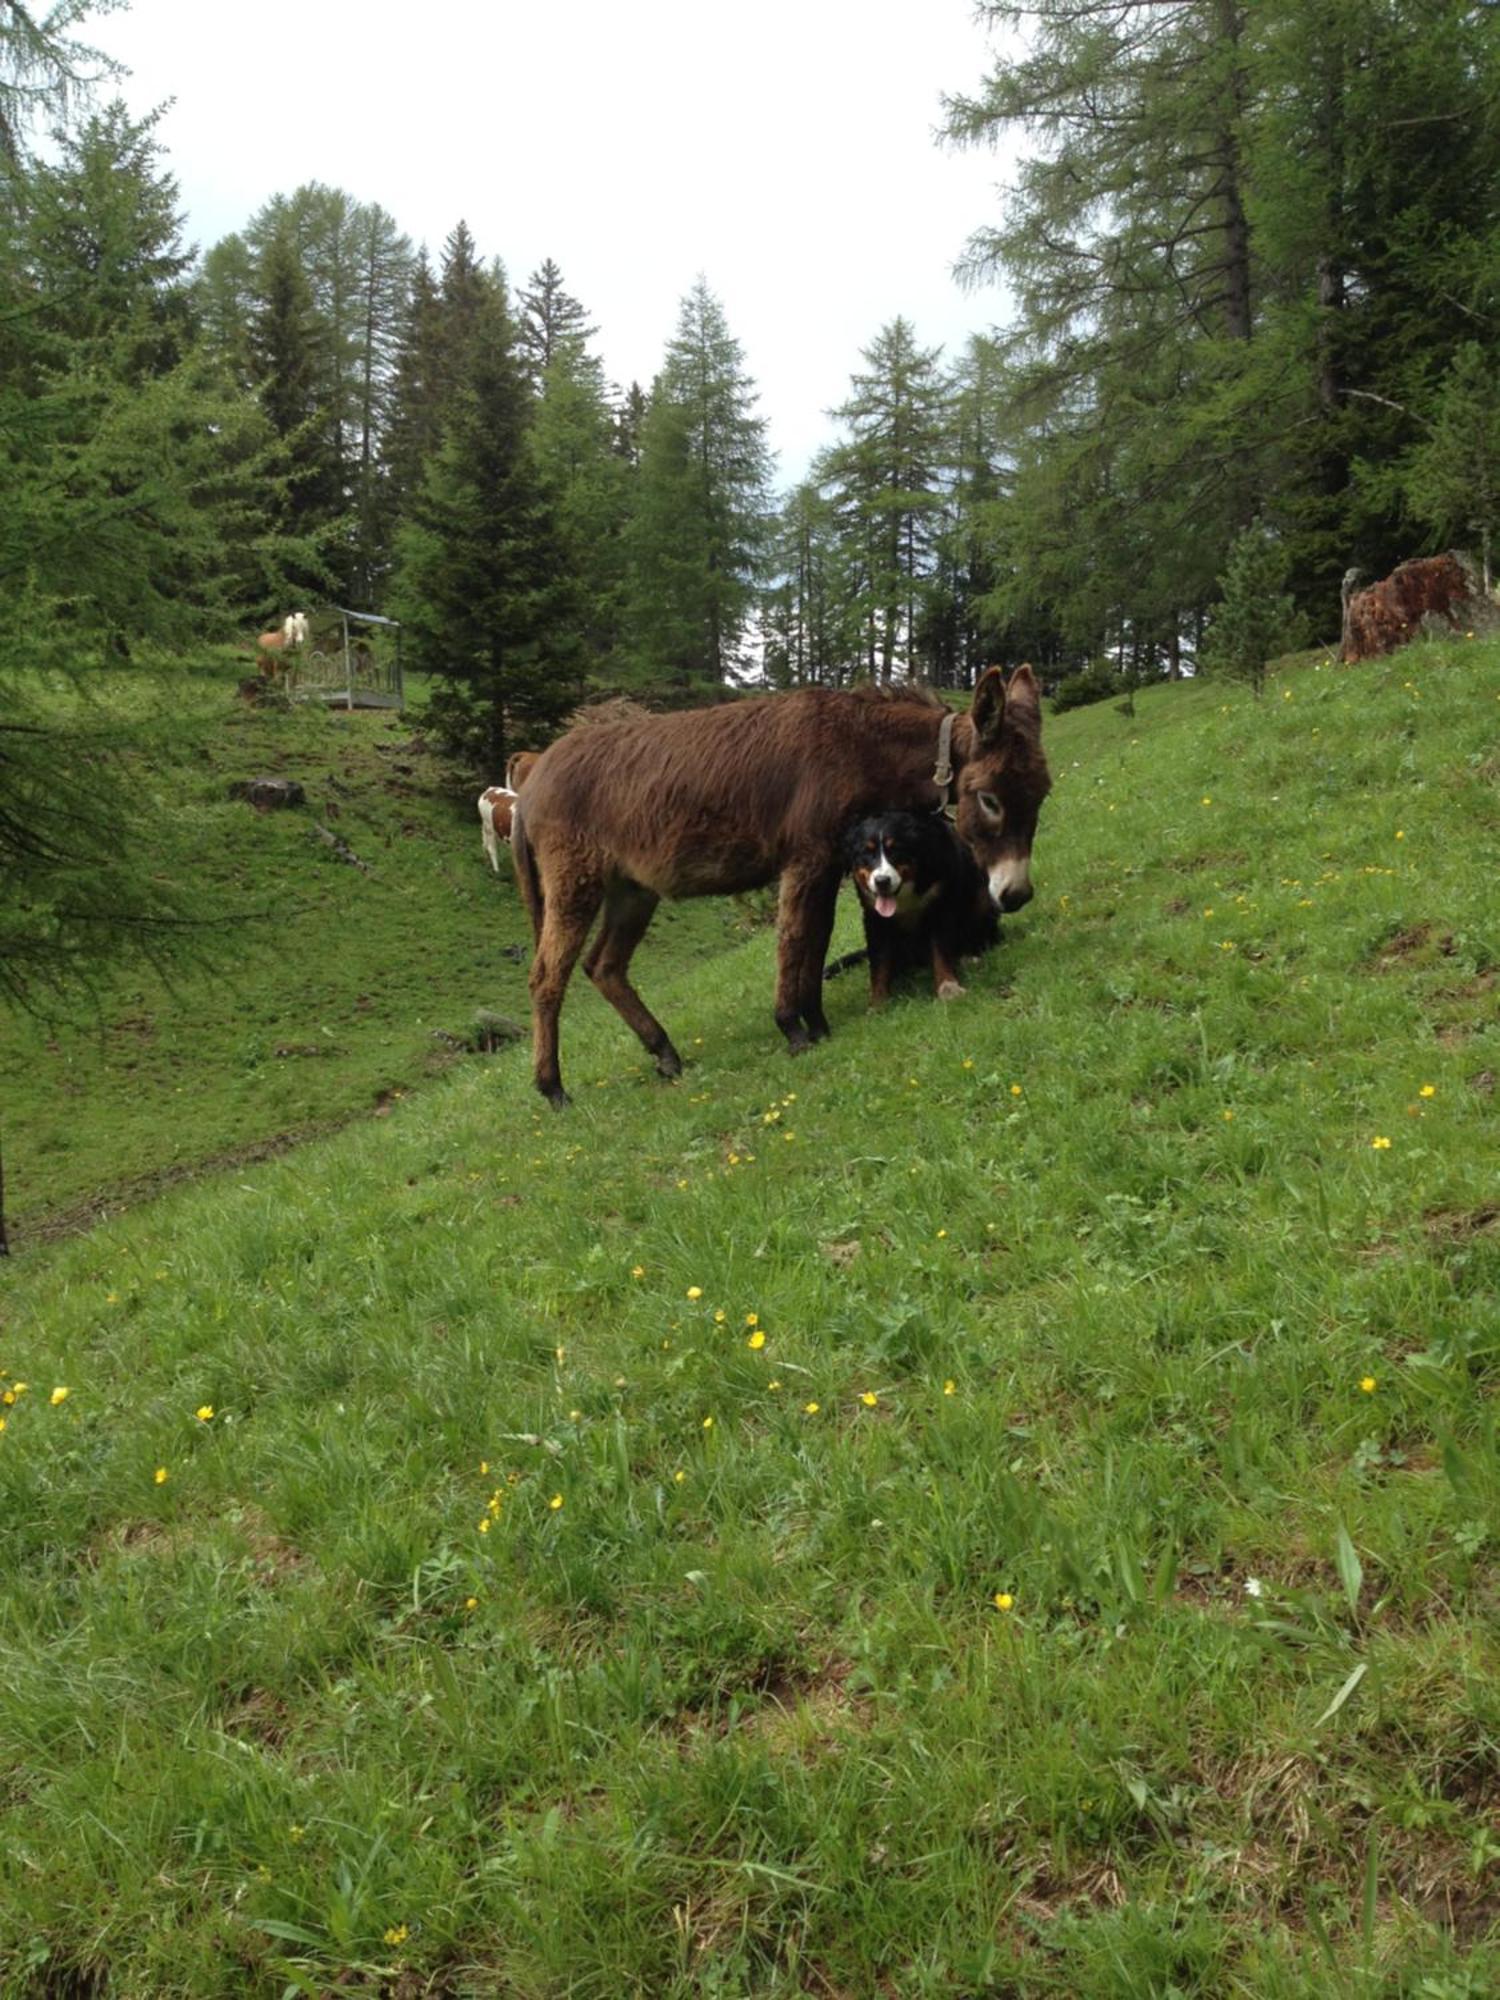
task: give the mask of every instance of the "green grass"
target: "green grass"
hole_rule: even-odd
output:
[[[244,661],[229,659],[160,680],[139,675],[92,675],[91,703],[160,739],[153,756],[128,759],[129,779],[153,798],[160,845],[153,863],[168,882],[194,884],[231,939],[205,934],[216,955],[211,974],[180,970],[169,983],[146,970],[107,982],[95,1008],[65,1024],[0,1017],[0,1107],[9,1217],[18,1242],[79,1226],[203,1167],[282,1147],[386,1107],[453,1065],[449,1035],[463,1037],[482,1008],[525,1022],[529,930],[508,870],[499,882],[482,856],[473,782],[429,754],[401,716],[375,711],[251,710],[233,696]],[[695,905],[670,914],[652,945],[675,964],[717,948],[734,931],[724,906]],[[263,814],[227,796],[231,782],[264,773],[298,779],[307,789],[305,809]],[[366,867],[339,859],[314,823],[339,836]]]
[[[8,1272],[1,1365],[25,1381],[0,1440],[6,1765],[0,1778],[0,1989],[25,1994],[1414,1996],[1466,2000],[1500,1983],[1500,1682],[1496,1669],[1500,1226],[1494,1118],[1499,649],[1421,648],[1373,669],[1287,671],[1266,698],[1187,685],[1048,725],[1057,786],[1038,844],[1039,896],[953,1006],[914,995],[867,1019],[858,976],[831,988],[834,1040],[789,1064],[769,1023],[770,937],[689,964],[648,940],[639,972],[691,1065],[671,1089],[581,981],[563,1015],[574,1110],[557,1118],[531,1098],[524,1049],[465,1066],[376,1121],[171,1195]],[[412,893],[406,951],[422,958],[422,900]],[[432,1012],[468,1003],[433,970]]]

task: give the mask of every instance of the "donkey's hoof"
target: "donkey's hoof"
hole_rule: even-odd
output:
[[[538,1089],[555,1111],[561,1111],[569,1107],[573,1101],[561,1084],[552,1085],[538,1085]]]
[[[655,1063],[658,1074],[664,1079],[673,1080],[680,1078],[683,1068],[682,1061],[674,1047],[669,1044],[655,1053]]]
[[[937,990],[937,999],[947,1001],[963,997],[966,990],[957,980],[950,979],[942,981]]]

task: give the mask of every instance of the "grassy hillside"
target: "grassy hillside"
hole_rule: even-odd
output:
[[[858,975],[831,988],[834,1041],[790,1064],[770,1024],[770,936],[686,968],[647,942],[640,979],[692,1063],[680,1087],[661,1086],[611,1013],[580,989],[563,1014],[573,1111],[554,1117],[530,1096],[524,1049],[464,1067],[380,1120],[178,1193],[22,1261],[4,1278],[5,1768],[0,1824],[0,1989],[22,1995],[325,1994],[1480,1996],[1500,1983],[1499,1461],[1500,1225],[1495,1118],[1500,648],[1425,648],[1373,669],[1287,672],[1265,699],[1189,685],[1048,725],[1057,784],[1038,846],[1039,895],[955,1005],[913,996],[867,1019]],[[444,1015],[468,995],[432,977]]]
[[[529,931],[508,870],[499,882],[482,857],[473,784],[428,754],[403,717],[377,712],[248,709],[233,693],[245,661],[234,658],[161,683],[137,675],[101,676],[93,699],[159,739],[150,759],[131,759],[130,778],[154,797],[161,844],[154,863],[169,881],[202,885],[230,932],[210,974],[181,970],[169,985],[146,971],[107,982],[94,1010],[64,1026],[0,1017],[0,1114],[10,1219],[18,1242],[89,1221],[203,1166],[271,1151],[385,1107],[453,1063],[451,1036],[465,1036],[480,1008],[525,1020]],[[658,948],[678,963],[735,935],[724,906],[696,906],[668,918]],[[266,774],[299,779],[308,794],[304,810],[263,813],[228,796],[232,782]],[[315,826],[339,837],[360,863],[342,859]]]

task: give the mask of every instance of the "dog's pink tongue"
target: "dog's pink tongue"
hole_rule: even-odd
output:
[[[887,918],[893,917],[897,911],[897,903],[895,898],[887,894],[877,894],[875,901],[876,912],[881,916]]]

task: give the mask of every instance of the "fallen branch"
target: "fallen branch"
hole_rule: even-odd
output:
[[[320,822],[314,821],[311,829],[325,842],[333,848],[337,858],[356,867],[368,875],[373,872],[370,865],[363,861],[342,838]]]

